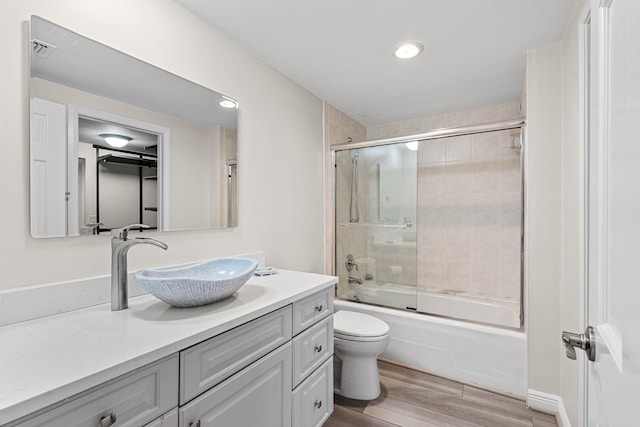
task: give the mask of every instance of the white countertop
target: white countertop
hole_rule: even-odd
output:
[[[9,422],[169,355],[333,285],[337,282],[337,277],[281,270],[276,275],[252,278],[230,298],[210,305],[193,308],[172,308],[149,294],[129,299],[129,309],[111,313],[109,303],[6,326],[0,328],[0,425]]]

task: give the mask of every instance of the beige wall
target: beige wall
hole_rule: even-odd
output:
[[[564,38],[562,48],[562,144],[561,159],[562,181],[562,214],[561,218],[562,230],[561,255],[562,263],[561,276],[562,284],[560,297],[561,309],[560,330],[580,332],[582,327],[580,317],[580,297],[582,285],[582,269],[583,239],[582,232],[584,224],[583,205],[584,148],[580,138],[580,127],[579,36],[579,19],[587,0],[578,0]],[[560,357],[560,393],[572,426],[579,426],[579,363],[566,358],[563,353]]]
[[[529,52],[527,70],[527,101],[529,130],[528,147],[528,234],[529,242],[528,273],[529,319],[528,323],[529,389],[561,396],[570,424],[579,426],[579,363],[566,358],[560,337],[563,330],[579,332],[580,328],[580,306],[582,257],[583,201],[583,175],[584,150],[580,141],[579,28],[579,19],[587,0],[578,0],[562,41],[558,44]]]
[[[323,188],[322,101],[256,58],[241,47],[170,0],[98,0],[87,2],[68,0],[27,0],[18,2],[3,2],[0,27],[3,43],[3,63],[0,73],[0,118],[4,135],[0,151],[6,162],[0,170],[4,207],[0,224],[0,269],[5,273],[0,288],[5,289],[97,275],[109,274],[109,236],[86,236],[62,239],[32,239],[29,233],[28,92],[27,24],[32,13],[212,89],[232,96],[239,101],[239,158],[242,163],[239,194],[240,214],[238,229],[220,231],[159,233],[155,236],[170,245],[167,252],[150,247],[138,247],[129,253],[129,269],[179,263],[219,256],[265,250],[269,264],[283,268],[320,272],[323,268]]]
[[[559,395],[559,366],[563,351],[560,340],[561,286],[561,162],[561,64],[562,46],[557,44],[529,52],[527,58],[527,105],[526,188],[526,256],[528,311],[528,375],[529,389]]]

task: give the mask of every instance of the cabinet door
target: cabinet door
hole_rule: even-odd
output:
[[[292,347],[291,343],[287,343],[231,377],[212,389],[180,408],[179,421],[181,427],[197,426],[202,427],[227,426],[232,427],[291,427],[291,381]]]
[[[54,426],[94,427],[103,425],[108,426],[113,425],[127,427],[138,427],[151,421],[177,406],[178,400],[178,358],[177,354],[161,361],[153,363],[75,397],[70,401],[48,410],[17,425],[21,427]]]
[[[293,425],[296,427],[320,427],[326,421],[333,411],[333,359],[329,358],[326,362],[299,386],[293,391]]]
[[[293,335],[296,335],[314,324],[320,320],[332,314],[333,314],[333,287],[307,297],[299,301],[294,302],[293,307]]]
[[[287,306],[269,314],[247,323],[181,352],[180,351],[181,386],[180,403],[181,405],[211,388],[291,339],[291,306]]]
[[[323,363],[326,359],[332,355],[334,351],[333,330],[333,316],[330,316],[300,334],[293,339],[293,385],[296,386],[301,382]]]

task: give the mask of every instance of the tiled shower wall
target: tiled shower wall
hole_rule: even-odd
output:
[[[379,245],[372,245],[383,230],[369,228],[344,230],[337,238],[337,274],[345,276],[343,258],[347,252],[354,251],[354,255],[374,259],[375,277],[381,281],[394,281],[393,271],[399,284],[415,276],[418,288],[426,290],[442,290],[495,299],[518,301],[520,292],[520,231],[521,205],[519,152],[511,147],[517,135],[512,131],[497,132],[421,142],[418,153],[417,265],[402,267],[411,274],[398,276],[396,267],[399,262],[406,262],[386,254],[388,250]],[[366,129],[366,139],[370,140],[421,133],[436,129],[462,126],[517,118],[521,116],[519,103],[509,103],[371,127]],[[362,128],[330,105],[330,111],[325,110],[327,136],[344,143],[350,132],[357,130],[352,137],[354,142],[362,139]],[[347,179],[335,197],[336,204],[349,207],[349,193],[350,165],[343,165],[343,176],[337,175],[338,181]],[[408,248],[399,247],[390,250],[406,252]]]
[[[372,140],[423,133],[434,129],[458,127],[518,118],[522,116],[520,103],[514,102],[467,110],[436,115],[427,116],[419,118],[375,126],[371,126],[366,129],[366,140]]]
[[[519,131],[507,130],[420,142],[418,175],[418,289],[442,291],[486,298],[518,302],[520,294],[520,241],[521,217],[520,151],[515,148],[519,143]]]

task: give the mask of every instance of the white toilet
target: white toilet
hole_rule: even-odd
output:
[[[339,311],[334,314],[334,380],[335,387],[334,392],[345,397],[361,400],[371,400],[377,398],[381,392],[378,374],[377,358],[387,347],[390,335],[390,329],[387,323],[370,315],[349,311]]]

